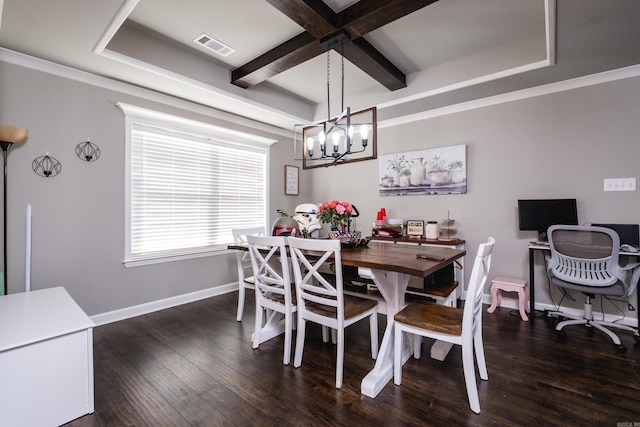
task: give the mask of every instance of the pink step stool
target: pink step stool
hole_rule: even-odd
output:
[[[493,313],[496,307],[500,306],[502,298],[502,291],[517,292],[519,299],[519,312],[523,321],[528,321],[528,317],[526,313],[529,311],[528,298],[528,287],[527,282],[523,280],[501,277],[496,277],[492,282],[491,290],[492,302],[491,306],[487,310],[488,313]]]

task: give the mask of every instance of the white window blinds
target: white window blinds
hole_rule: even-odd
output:
[[[201,253],[223,248],[232,241],[231,228],[265,226],[267,207],[267,148],[226,142],[208,136],[130,120],[130,131],[128,184],[129,188],[128,224],[129,232],[125,261],[134,261],[181,256]]]

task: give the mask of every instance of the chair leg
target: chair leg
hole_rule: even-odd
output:
[[[327,326],[323,325],[321,329],[322,329],[322,339],[323,343],[325,343],[329,342],[329,329]]]
[[[377,358],[379,349],[378,336],[378,331],[377,314],[373,313],[370,317],[370,331],[371,349],[372,357],[375,361]]]
[[[416,359],[420,359],[421,357],[421,352],[422,336],[418,335],[419,334],[413,334],[414,342],[413,352],[415,360]]]
[[[608,329],[604,326],[596,322],[588,322],[589,325],[603,332],[609,336],[615,345],[621,345],[621,342],[618,336],[613,332]]]
[[[556,331],[560,331],[566,326],[575,325],[579,325],[584,324],[585,326],[588,322],[586,319],[582,318],[578,319],[572,320],[567,320],[560,322],[556,325]]]
[[[256,306],[255,323],[254,328],[252,348],[257,349],[259,345],[260,341],[260,336],[262,327],[263,319],[263,313],[264,309],[256,301]]]
[[[462,349],[463,369],[468,397],[471,410],[476,413],[480,413],[480,407],[478,394],[475,374],[475,370],[473,352],[473,347],[472,343],[468,343],[467,345],[463,344]]]
[[[394,340],[393,358],[394,356],[394,384],[400,385],[402,381],[402,362],[401,364],[403,345],[404,347],[403,336],[403,332],[396,321],[395,327]]]
[[[477,331],[475,335],[473,341],[474,348],[475,352],[476,364],[477,364],[480,377],[483,380],[488,380],[488,374],[486,365],[486,361],[483,346],[483,341],[481,331]]]
[[[237,317],[236,319],[238,322],[242,321],[244,305],[245,301],[245,289],[244,285],[240,281],[239,286],[238,302],[237,313]]]
[[[337,348],[336,371],[336,388],[341,388],[343,380],[343,374],[344,352],[344,327],[339,327],[337,331]]]
[[[284,365],[288,365],[290,361],[291,354],[292,332],[293,331],[292,326],[293,320],[292,318],[293,314],[289,312],[284,314],[285,318],[285,329],[284,334],[285,336],[283,362]]]
[[[298,316],[297,332],[296,345],[295,349],[294,362],[294,367],[298,368],[301,364],[302,360],[304,344],[305,335],[306,321],[302,318]]]

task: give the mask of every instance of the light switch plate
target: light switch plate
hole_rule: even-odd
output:
[[[636,178],[616,178],[614,179],[604,179],[604,191],[636,191]]]

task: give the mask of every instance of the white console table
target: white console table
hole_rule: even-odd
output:
[[[94,412],[93,345],[93,322],[62,287],[0,296],[0,424],[10,426],[55,426],[64,424],[86,414]]]

